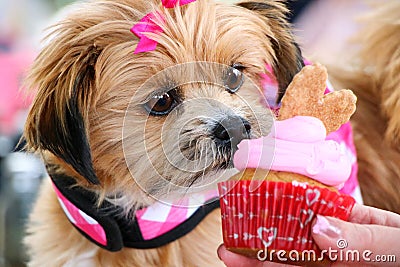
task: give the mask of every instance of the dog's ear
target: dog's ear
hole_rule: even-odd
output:
[[[60,39],[47,46],[36,59],[28,79],[27,85],[37,87],[37,93],[26,122],[24,135],[29,149],[37,151],[49,151],[67,163],[80,175],[93,184],[100,184],[93,167],[87,127],[88,121],[88,111],[95,80],[95,63],[99,54],[98,49],[93,45],[66,50],[68,40]]]
[[[289,12],[284,4],[280,1],[265,1],[259,0],[261,1],[251,1],[241,2],[237,4],[239,6],[255,12],[264,18],[267,22],[271,29],[273,36],[266,36],[270,39],[275,55],[273,69],[279,85],[279,90],[277,102],[279,102],[285,93],[286,88],[292,80],[295,74],[299,72],[304,67],[304,63],[300,48],[296,43],[291,32],[291,27],[287,20],[286,15]]]

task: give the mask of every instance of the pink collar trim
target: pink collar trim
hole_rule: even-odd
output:
[[[136,211],[136,218],[142,233],[142,235],[145,240],[149,240],[161,236],[181,224],[188,219],[203,205],[211,200],[219,197],[217,190],[212,190],[199,194],[195,194],[178,201],[173,204],[158,202],[146,208]]]

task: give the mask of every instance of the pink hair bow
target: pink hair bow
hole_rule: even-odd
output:
[[[197,1],[195,0],[162,0],[162,5],[167,8],[172,8],[178,5],[179,4],[180,6],[185,5],[192,2]]]
[[[144,33],[154,33],[159,34],[163,33],[163,29],[156,22],[157,19],[164,19],[164,15],[158,11],[149,13],[143,17],[143,18],[129,30],[139,38],[139,42],[134,52],[136,54],[138,53],[151,51],[155,50],[158,43],[156,40],[151,39],[147,37]],[[196,1],[197,0],[162,0],[162,5],[166,8],[172,8],[178,5],[182,6],[183,5]]]
[[[135,54],[143,52],[151,51],[155,50],[157,45],[157,41],[149,38],[144,34],[149,32],[158,34],[163,32],[163,30],[155,21],[157,17],[163,18],[163,14],[157,12],[151,12],[146,15],[136,24],[132,27],[130,31],[134,34],[140,39],[134,52]]]

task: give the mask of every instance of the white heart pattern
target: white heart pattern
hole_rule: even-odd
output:
[[[317,189],[312,189],[308,188],[306,192],[306,203],[309,207],[318,201],[320,197],[320,191]]]
[[[308,216],[304,222],[304,224],[301,220],[301,218],[299,218],[300,226],[301,229],[303,229],[307,224],[311,222],[314,216],[314,211],[312,210],[307,210],[307,211],[303,209],[300,211],[304,214],[308,214]]]
[[[269,247],[275,239],[277,234],[277,228],[275,227],[265,228],[267,227],[260,227],[257,229],[257,233],[258,237],[262,242],[265,248]],[[265,240],[264,235],[266,235],[266,239]]]

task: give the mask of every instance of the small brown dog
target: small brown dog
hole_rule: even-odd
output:
[[[357,150],[359,169],[359,181],[365,204],[400,213],[400,77],[400,3],[396,1],[385,1],[385,3],[380,3],[373,7],[373,11],[362,20],[362,28],[355,39],[361,48],[360,54],[351,59],[353,66],[351,70],[340,67],[330,67],[330,76],[332,81],[337,84],[337,88],[350,88],[357,96],[357,109],[352,119],[354,130],[354,139]]]
[[[131,233],[123,227],[133,222],[138,210],[161,200],[171,199],[216,181],[232,167],[231,158],[235,145],[243,138],[255,138],[268,131],[271,119],[260,99],[261,93],[252,86],[251,80],[259,85],[259,74],[264,73],[266,64],[272,66],[280,87],[279,99],[292,78],[303,66],[302,57],[293,39],[285,19],[286,9],[279,1],[244,2],[234,5],[215,3],[210,0],[201,0],[172,8],[164,8],[157,0],[101,0],[83,4],[52,29],[47,44],[35,61],[28,79],[28,87],[39,89],[24,129],[28,148],[42,155],[52,180],[48,179],[43,184],[28,227],[28,235],[25,241],[31,258],[28,266],[214,266],[221,264],[215,252],[221,241],[219,210],[212,210],[193,231],[172,242],[160,242],[163,246],[145,245],[146,249],[126,246],[130,237],[116,235],[115,226],[124,233]],[[139,40],[129,32],[130,28],[151,11],[164,14],[155,18],[162,26],[162,31],[149,37],[157,40],[156,50],[133,54]],[[82,225],[76,230],[64,214],[64,210],[75,211],[94,225],[103,224],[115,230],[100,229],[100,239],[90,242]],[[96,215],[90,215],[90,209],[104,212]],[[63,198],[69,194],[74,195],[73,200]],[[71,206],[81,204],[80,211]]]

